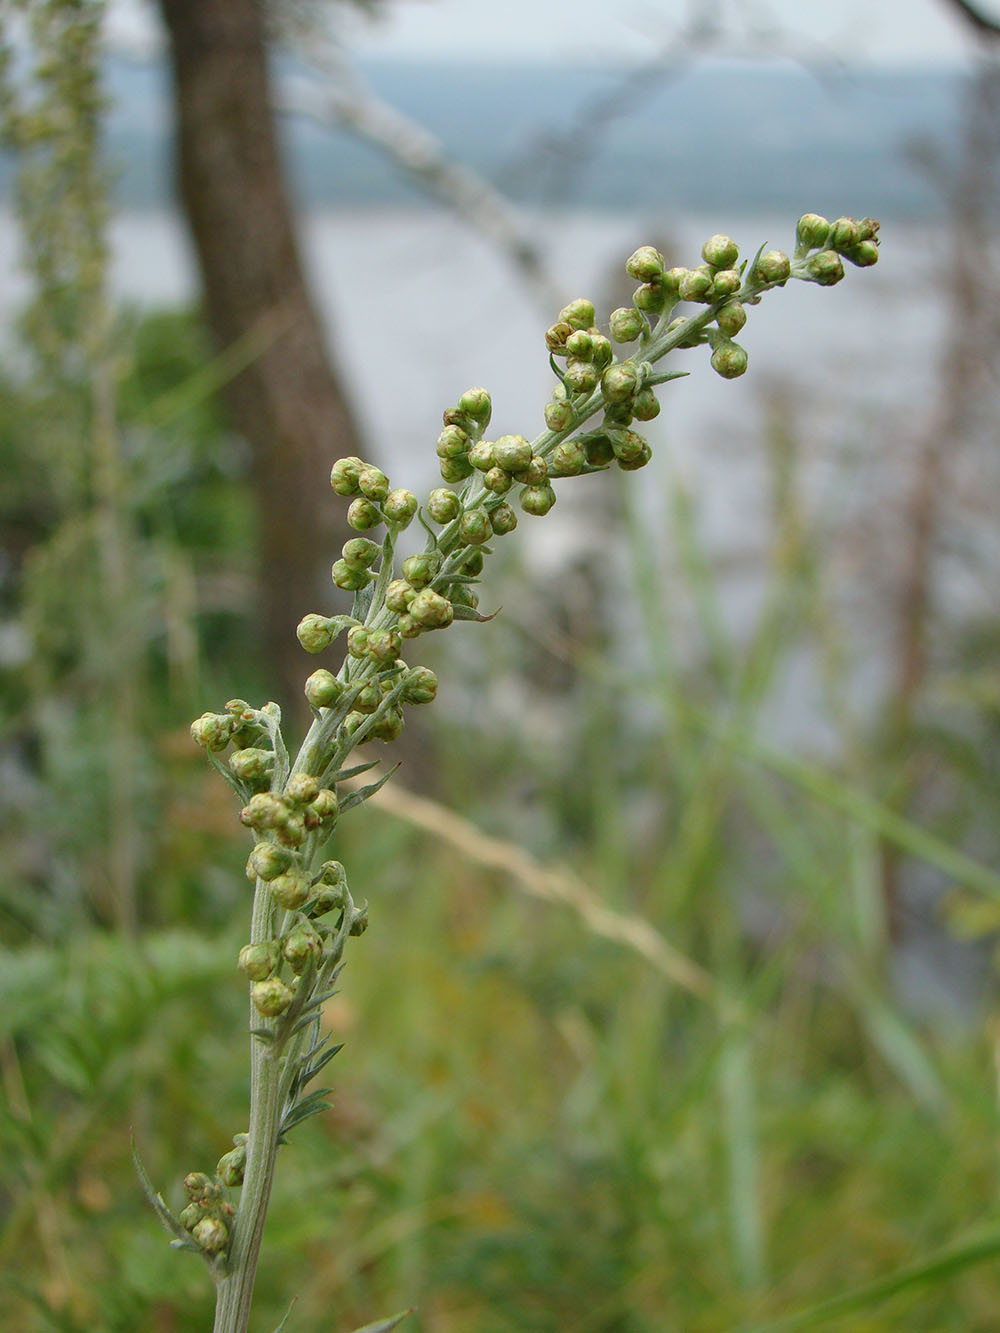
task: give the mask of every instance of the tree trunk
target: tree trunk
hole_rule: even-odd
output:
[[[324,483],[334,458],[359,451],[357,427],[330,365],[321,327],[306,290],[275,130],[261,0],[159,0],[170,37],[176,108],[177,164],[181,196],[198,257],[210,327],[221,348],[257,331],[265,348],[232,383],[226,396],[234,424],[250,443],[260,520],[260,590],[257,602],[268,681],[286,701],[301,699],[303,660],[293,630],[304,612],[329,608],[329,565],[347,533],[342,506],[335,505]]]

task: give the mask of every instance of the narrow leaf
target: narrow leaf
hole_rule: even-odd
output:
[[[191,1243],[191,1238],[166,1204],[160,1193],[156,1191],[139,1157],[134,1135],[130,1139],[132,1159],[144,1193],[147,1199],[163,1226],[185,1245]]]
[[[233,790],[242,804],[245,805],[249,799],[249,791],[236,777],[226,764],[222,763],[216,754],[209,750],[208,755],[211,764]]]
[[[351,793],[340,807],[342,813],[363,802],[379,791],[397,770],[399,766],[398,762],[393,768],[384,773],[376,782],[369,784]]]
[[[494,613],[487,615],[482,615],[474,608],[460,604],[456,604],[453,608],[454,619],[462,621],[475,621],[481,623],[485,623],[496,617],[502,609],[500,606]]]
[[[396,1315],[383,1320],[372,1322],[354,1331],[354,1333],[389,1333],[410,1314],[414,1313],[413,1307]]]
[[[343,1049],[344,1043],[338,1043],[325,1052],[316,1063],[311,1065],[303,1076],[303,1083],[308,1082],[315,1078],[329,1062],[334,1057]]]
[[[294,1297],[284,1317],[274,1331],[274,1333],[282,1333],[292,1312],[292,1310],[298,1298]]]
[[[367,771],[378,765],[381,761],[376,759],[347,769],[338,770],[327,780],[331,784],[335,782],[346,781]]]
[[[286,1136],[295,1127],[309,1118],[322,1113],[330,1108],[331,1103],[325,1100],[321,1100],[314,1102],[309,1098],[291,1111],[283,1120],[280,1132],[281,1136],[287,1140]]]

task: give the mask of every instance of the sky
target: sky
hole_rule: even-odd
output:
[[[795,58],[827,57],[896,64],[960,62],[975,49],[964,28],[951,13],[945,0],[746,0],[500,0],[383,0],[384,17],[373,22],[348,11],[342,26],[348,51],[360,57],[513,61],[648,60],[684,38],[687,45],[712,20],[727,37],[712,48],[718,54],[759,56],[767,51]],[[152,6],[144,0],[111,0],[112,32],[126,45],[154,44],[159,25]],[[983,11],[1000,19],[1000,0],[977,0]]]

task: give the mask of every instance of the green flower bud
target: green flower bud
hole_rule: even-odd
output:
[[[298,975],[305,971],[310,961],[319,959],[322,953],[322,942],[314,927],[307,922],[302,922],[281,939],[282,954],[294,973]]]
[[[681,280],[679,286],[679,294],[682,300],[690,302],[704,302],[709,299],[714,280],[713,275],[703,267],[688,271]]]
[[[844,257],[856,266],[865,267],[878,263],[879,254],[878,241],[866,239],[844,252]]]
[[[371,733],[373,738],[389,744],[398,738],[404,728],[405,721],[402,709],[398,707],[391,707],[378,719]]]
[[[297,910],[312,896],[309,876],[301,869],[293,869],[271,881],[270,888],[275,901],[285,910]]]
[[[273,751],[256,748],[245,748],[231,754],[229,758],[229,767],[236,777],[243,781],[257,782],[269,780],[274,770],[275,758]]]
[[[409,613],[415,623],[424,628],[444,628],[451,624],[453,617],[453,607],[449,600],[426,586],[418,594],[411,605]]]
[[[665,259],[654,247],[646,245],[639,248],[626,260],[625,271],[629,276],[639,281],[646,283],[653,281],[663,273],[665,268]]]
[[[650,421],[660,414],[661,405],[653,389],[646,387],[638,392],[632,402],[632,409],[636,419],[642,421]]]
[[[858,223],[852,218],[842,217],[837,219],[831,224],[827,243],[830,248],[843,253],[854,247],[860,240]]]
[[[441,567],[441,556],[435,552],[422,552],[409,557],[402,563],[402,574],[408,584],[413,588],[419,589],[425,587],[435,578]]]
[[[734,342],[720,338],[716,343],[711,359],[711,366],[722,378],[733,379],[743,375],[747,369],[748,359],[746,351]]]
[[[468,460],[472,467],[480,471],[485,471],[494,465],[493,448],[491,441],[481,440],[473,445],[469,452]]]
[[[667,291],[660,282],[645,284],[637,288],[633,294],[633,302],[638,311],[656,315],[660,314],[666,307],[669,297]]]
[[[592,362],[596,369],[600,372],[614,360],[614,349],[610,340],[598,331],[591,330],[592,356]]]
[[[229,1242],[229,1232],[227,1227],[221,1219],[209,1216],[204,1218],[195,1225],[191,1234],[205,1252],[209,1254],[218,1254],[225,1250]]]
[[[308,804],[315,799],[319,789],[316,778],[304,772],[299,772],[291,776],[286,785],[284,795],[286,800],[298,805]]]
[[[362,567],[353,566],[343,559],[339,559],[333,563],[331,570],[331,576],[334,583],[338,588],[348,591],[356,591],[366,586],[372,576],[369,570]]]
[[[484,557],[481,550],[473,548],[465,552],[462,556],[459,568],[461,572],[468,574],[474,577],[479,575],[482,571],[484,566]]]
[[[258,878],[266,882],[271,882],[288,869],[292,862],[292,853],[285,848],[270,842],[258,842],[253,849],[247,862],[246,873],[251,880]]]
[[[544,410],[545,421],[549,430],[557,433],[569,429],[574,425],[576,418],[575,410],[570,403],[564,400],[555,400],[548,403]]]
[[[483,479],[485,487],[492,492],[499,495],[505,494],[513,484],[513,479],[510,473],[500,467],[493,467],[485,474]]]
[[[407,611],[401,614],[397,623],[397,627],[401,635],[404,640],[413,638],[418,636],[421,631],[420,626],[414,621]]]
[[[678,266],[672,268],[662,275],[660,282],[662,286],[669,296],[678,297],[680,281],[688,271],[687,267]]]
[[[344,721],[343,726],[344,732],[349,736],[353,736],[358,730],[367,720],[366,716],[359,711],[355,710],[348,714]]]
[[[520,492],[519,499],[521,506],[525,513],[535,516],[543,516],[548,513],[555,503],[556,495],[550,484],[541,486],[527,486]]]
[[[646,443],[642,436],[636,432],[628,429],[617,429],[608,431],[615,457],[621,462],[630,462],[637,458],[643,453]]]
[[[403,488],[398,488],[390,491],[386,497],[383,506],[383,511],[388,521],[398,528],[405,528],[415,516],[418,506],[417,498],[410,490]]]
[[[756,265],[756,274],[766,282],[781,282],[788,279],[790,272],[790,260],[784,252],[777,250],[770,250],[761,255]]]
[[[642,334],[648,332],[648,323],[640,310],[622,307],[612,312],[609,322],[612,339],[620,343],[628,343],[634,341]]]
[[[360,689],[354,700],[354,710],[364,714],[370,714],[376,711],[381,701],[380,691],[374,682],[369,682]]]
[[[628,362],[608,366],[603,375],[601,382],[601,392],[606,402],[613,403],[622,403],[631,399],[636,389],[638,378],[635,366]]]
[[[401,650],[401,637],[397,629],[379,629],[369,631],[368,644],[368,655],[375,662],[384,665],[389,665],[395,662]]]
[[[701,254],[706,263],[716,269],[732,269],[739,256],[739,249],[735,241],[725,234],[715,234],[703,244]]]
[[[585,441],[585,449],[587,461],[590,466],[602,467],[607,465],[614,459],[614,452],[610,441],[606,435],[603,434],[590,438]]]
[[[368,629],[361,625],[355,625],[348,631],[347,640],[348,652],[350,656],[360,660],[367,656],[368,646]]]
[[[246,1160],[246,1148],[244,1144],[234,1148],[220,1158],[216,1168],[216,1173],[226,1186],[235,1188],[243,1184]]]
[[[739,333],[746,323],[747,317],[745,307],[738,301],[728,301],[717,313],[716,318],[718,326],[721,332],[728,337],[732,337]]]
[[[620,470],[627,471],[635,471],[647,465],[653,454],[647,442],[643,441],[642,449],[636,456],[628,459],[619,458],[618,463]]]
[[[381,516],[377,506],[368,499],[360,497],[352,501],[348,509],[347,519],[350,526],[359,531],[365,531],[378,525],[381,521]]]
[[[307,828],[312,829],[329,826],[335,822],[339,814],[339,802],[336,792],[327,788],[321,788],[313,801],[307,808],[305,812],[305,821]]]
[[[575,328],[569,323],[564,321],[556,323],[547,330],[545,336],[546,345],[552,356],[559,356],[566,355],[565,346],[567,340],[572,334]]]
[[[566,368],[564,382],[569,392],[573,394],[591,393],[597,385],[598,375],[596,367],[588,362],[578,361],[570,361]]]
[[[368,926],[368,908],[366,904],[362,909],[356,911],[349,927],[349,934],[353,937],[359,937],[365,932]]]
[[[712,282],[711,294],[712,301],[735,295],[742,287],[742,277],[738,271],[730,269],[725,269],[716,273]]]
[[[238,958],[238,966],[251,981],[261,981],[272,975],[278,964],[278,947],[273,940],[244,946],[240,951]]]
[[[463,543],[467,545],[479,545],[489,540],[492,533],[489,517],[481,507],[463,513],[459,523],[459,534]],[[411,606],[411,615],[413,610]]]
[[[343,686],[329,670],[323,669],[318,669],[307,678],[304,688],[305,697],[314,708],[329,708],[335,706],[343,691]]]
[[[190,1232],[191,1232],[198,1223],[205,1215],[205,1207],[199,1203],[193,1202],[185,1207],[179,1214],[179,1219],[183,1227]]]
[[[300,621],[296,631],[299,642],[308,653],[317,653],[326,649],[333,642],[335,635],[335,628],[332,621],[326,617],[315,613],[309,613]]]
[[[442,479],[449,484],[457,484],[472,475],[473,469],[471,464],[466,457],[444,459],[440,461],[439,471]]]
[[[305,839],[307,822],[299,813],[291,812],[286,817],[283,823],[276,828],[276,835],[279,842],[286,847],[298,848]]]
[[[292,1001],[293,992],[279,977],[272,977],[255,983],[251,988],[251,1000],[258,1013],[265,1017],[275,1017],[284,1012]]]
[[[568,356],[577,361],[587,362],[591,359],[593,350],[591,336],[586,330],[581,328],[576,330],[566,339],[566,351]]]
[[[478,386],[465,391],[459,399],[458,406],[460,410],[466,413],[482,426],[488,425],[491,415],[491,398],[486,389]]]
[[[368,465],[359,472],[358,483],[362,495],[370,501],[380,503],[385,500],[389,492],[389,482],[385,473],[375,466]]]
[[[357,495],[359,491],[358,479],[361,471],[365,465],[361,459],[352,456],[337,460],[334,464],[331,471],[331,485],[334,492],[343,497],[351,497]]]
[[[395,579],[390,582],[386,590],[385,601],[389,610],[401,614],[407,611],[410,603],[415,595],[415,589],[404,579]],[[446,494],[454,494],[451,492],[442,492]],[[432,492],[433,496],[438,492]]]
[[[578,441],[572,441],[563,441],[554,448],[549,458],[549,467],[550,475],[558,477],[562,476],[566,477],[579,475],[583,470],[587,462],[586,450]]]
[[[494,507],[489,516],[489,520],[493,533],[499,536],[508,534],[516,528],[518,519],[514,511],[508,504],[504,503]]]
[[[834,285],[844,277],[844,270],[843,263],[839,255],[834,250],[824,250],[813,256],[809,265],[815,281],[822,285]]]
[[[438,683],[435,673],[429,668],[422,666],[414,666],[407,671],[401,696],[405,703],[416,705],[432,702],[436,696]]]
[[[436,452],[440,459],[452,459],[461,457],[469,452],[470,442],[468,434],[457,425],[448,425],[442,430],[437,438]]]
[[[532,457],[532,447],[528,440],[519,435],[503,435],[495,442],[493,449],[495,464],[510,473],[515,473],[527,467]]]
[[[379,545],[367,538],[360,537],[350,539],[342,546],[342,558],[349,566],[360,569],[367,569],[378,559],[381,549]]]
[[[245,826],[256,829],[278,828],[284,824],[290,811],[282,798],[269,793],[257,793],[240,812],[240,820]]]
[[[195,743],[212,752],[220,752],[226,748],[232,736],[234,720],[232,716],[206,712],[191,724],[190,733]]]
[[[587,330],[595,321],[595,309],[592,302],[583,298],[579,298],[571,302],[560,311],[557,322],[569,324],[573,330]]]
[[[454,606],[466,606],[476,609],[479,603],[479,599],[477,595],[467,584],[451,584],[447,591],[447,595],[452,602]]]
[[[184,1188],[190,1200],[206,1205],[219,1199],[221,1195],[218,1184],[203,1172],[191,1172],[184,1178]]]
[[[797,236],[800,246],[807,250],[818,249],[826,244],[829,235],[830,225],[827,219],[813,213],[808,213],[799,218],[797,225]]]
[[[541,484],[546,478],[548,474],[548,466],[546,460],[539,455],[534,455],[529,462],[528,466],[514,475],[514,479],[518,484],[536,486]]]
[[[456,406],[445,410],[442,415],[445,426],[456,426],[469,435],[475,435],[478,429],[477,424],[470,415]]]

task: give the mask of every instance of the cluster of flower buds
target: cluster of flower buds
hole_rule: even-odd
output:
[[[824,285],[833,285],[844,277],[842,257],[858,267],[868,267],[877,263],[879,255],[878,244],[879,222],[870,218],[857,219],[842,217],[830,222],[822,216],[810,213],[802,216],[797,225],[796,259],[811,256],[809,264],[812,280]]]
[[[199,745],[211,752],[220,753],[232,742],[237,750],[256,749],[256,743],[267,736],[267,720],[281,716],[276,705],[268,704],[256,711],[244,700],[234,699],[226,703],[226,713],[206,712],[193,722],[190,729],[192,737]],[[254,770],[253,760],[247,760],[248,770]]]
[[[235,1135],[232,1140],[234,1147],[220,1158],[216,1168],[216,1174],[223,1184],[230,1187],[240,1187],[243,1182],[246,1163],[246,1146],[248,1139],[248,1133],[242,1132]]]
[[[404,488],[391,489],[387,475],[374,465],[353,456],[336,460],[331,471],[331,486],[337,495],[353,498],[347,514],[349,524],[357,531],[366,531],[384,523],[397,532],[405,529],[416,514],[418,506],[416,496]],[[338,577],[338,572],[353,569],[358,579],[365,573],[378,554],[378,547],[366,564],[363,553],[373,544],[359,546],[348,555],[348,548],[354,548],[356,543],[348,542],[345,546],[342,560],[334,564],[334,582]],[[366,579],[349,586],[363,587]]]
[[[299,848],[310,831],[333,828],[339,813],[339,804],[336,792],[328,788],[321,788],[314,777],[300,772],[291,778],[283,795],[264,792],[255,794],[240,813],[241,823],[257,832],[272,831],[280,848]]]
[[[475,387],[462,394],[457,404],[445,410],[443,416],[444,426],[438,437],[436,448],[442,478],[449,483],[458,483],[472,475],[473,465],[470,459],[471,450],[480,439],[491,418],[492,408],[490,396],[484,388]]]
[[[396,739],[404,727],[404,706],[430,702],[436,697],[437,677],[428,667],[418,666],[408,668],[400,661],[398,669],[366,683],[354,698],[352,708],[345,718],[344,729],[348,736],[354,735],[374,714],[374,722],[365,736],[388,743]],[[387,702],[388,695],[395,695],[395,702]],[[446,605],[451,606],[447,599],[442,598]]]
[[[180,1222],[205,1253],[212,1255],[217,1255],[225,1252],[229,1244],[231,1227],[235,1212],[233,1205],[226,1200],[222,1183],[201,1172],[190,1172],[183,1183],[190,1202],[179,1215]]]

